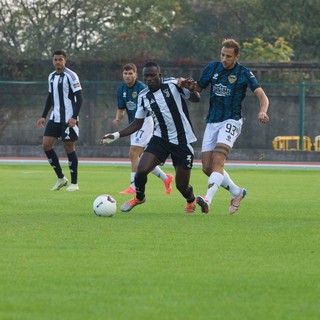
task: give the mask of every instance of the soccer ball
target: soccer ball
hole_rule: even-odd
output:
[[[93,205],[93,209],[94,213],[98,216],[112,217],[116,212],[117,208],[117,202],[112,196],[105,194],[99,196],[94,200]]]

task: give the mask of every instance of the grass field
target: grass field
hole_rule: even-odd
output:
[[[49,192],[56,179],[49,165],[1,164],[0,169],[1,183],[0,220],[0,319],[42,320],[137,319],[141,320],[206,319],[246,320],[277,319],[320,319],[320,247],[319,170],[242,168],[228,168],[229,173],[238,184],[247,188],[248,193],[236,215],[228,216],[229,194],[223,189],[218,191],[209,215],[201,215],[199,207],[195,216],[184,216],[185,201],[175,188],[170,195],[166,195],[161,181],[150,174],[147,189],[147,202],[126,214],[119,211],[111,218],[95,217],[91,205],[98,194],[108,193],[115,197],[119,205],[130,197],[117,193],[128,186],[129,166],[79,165],[79,192],[69,193],[63,189],[57,192]],[[200,168],[193,168],[192,181],[196,194],[205,194],[207,180]],[[173,173],[172,167],[165,167],[166,173]]]

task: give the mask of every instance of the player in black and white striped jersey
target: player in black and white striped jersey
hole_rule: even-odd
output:
[[[47,157],[50,164],[56,173],[58,180],[51,190],[55,192],[68,184],[68,180],[64,175],[57,155],[54,150],[54,146],[57,139],[61,138],[68,158],[68,162],[71,176],[71,183],[66,190],[69,191],[78,191],[78,160],[75,148],[75,143],[78,139],[79,134],[78,117],[82,102],[82,88],[77,74],[65,66],[67,59],[65,51],[55,51],[52,56],[52,60],[55,71],[50,73],[48,79],[49,91],[42,117],[37,122],[37,127],[44,128],[45,124],[45,120],[52,107],[50,118],[46,126],[43,138],[43,149]]]
[[[151,115],[154,121],[154,133],[139,162],[135,178],[136,192],[136,196],[124,203],[121,207],[122,212],[128,212],[134,207],[145,202],[145,187],[147,180],[147,175],[152,171],[154,167],[165,162],[170,154],[176,173],[176,186],[179,191],[187,201],[185,209],[185,214],[191,214],[195,212],[196,202],[192,187],[189,183],[191,170],[193,164],[194,152],[191,144],[197,140],[193,131],[186,102],[185,99],[195,102],[200,102],[200,95],[196,92],[191,92],[187,89],[178,87],[178,80],[174,78],[161,78],[159,65],[153,62],[148,62],[143,69],[143,77],[147,87],[140,92],[138,98],[138,108],[135,116],[135,120],[128,126],[119,132],[107,134],[101,140],[102,143],[109,143],[121,137],[127,136],[140,129],[146,116]]]

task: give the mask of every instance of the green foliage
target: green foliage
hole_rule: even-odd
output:
[[[175,188],[169,196],[165,194],[162,182],[151,174],[147,187],[147,202],[126,215],[118,211],[113,218],[94,217],[91,203],[100,193],[110,193],[121,203],[129,198],[117,193],[129,184],[130,166],[86,165],[80,162],[79,171],[80,192],[69,193],[64,190],[49,192],[55,181],[53,172],[47,163],[35,165],[0,165],[2,188],[0,207],[1,216],[0,233],[1,248],[0,273],[0,319],[48,320],[55,319],[83,320],[92,319],[187,320],[228,319],[239,320],[318,319],[320,309],[318,299],[320,293],[319,272],[320,255],[317,249],[319,239],[318,181],[314,177],[319,171],[275,169],[271,170],[243,168],[228,168],[229,172],[235,181],[247,187],[248,193],[236,215],[228,216],[229,194],[224,190],[219,190],[208,215],[201,215],[198,208],[195,216],[185,216],[183,212],[185,201]],[[197,193],[205,193],[207,179],[198,166],[192,171],[192,183]],[[173,172],[172,167],[165,166],[165,171]],[[304,181],[304,188],[296,187]]]
[[[247,61],[270,62],[289,62],[291,57],[293,56],[293,51],[290,47],[285,39],[281,38],[276,39],[275,44],[268,43],[258,38],[254,38],[252,43],[247,42],[242,43],[241,55]]]
[[[151,0],[121,0],[117,1],[85,0],[32,0],[0,0],[0,57],[3,64],[9,63],[13,69],[11,77],[17,79],[20,71],[15,64],[27,61],[26,65],[32,66],[32,61],[46,60],[50,58],[53,51],[57,49],[64,49],[70,58],[88,64],[106,63],[117,67],[128,61],[133,61],[140,66],[148,60],[153,59],[181,66],[203,65],[212,59],[219,59],[220,45],[223,39],[231,37],[242,43],[257,45],[257,48],[245,48],[242,57],[252,61],[317,61],[317,49],[320,45],[318,18],[320,10],[316,0],[291,0],[287,1],[273,0],[202,0],[196,1],[174,0],[164,0],[156,2]],[[31,75],[33,70],[26,68],[22,71]],[[259,43],[256,39],[260,39],[264,43]]]

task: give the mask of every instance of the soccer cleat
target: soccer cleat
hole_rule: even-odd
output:
[[[51,191],[56,191],[60,190],[60,189],[68,184],[68,179],[64,177],[63,178],[59,178],[55,185],[52,187]]]
[[[199,196],[196,197],[197,203],[201,208],[202,213],[203,213],[207,214],[209,211],[209,203],[208,199],[204,196],[205,197]]]
[[[165,186],[166,190],[165,189],[166,194],[170,194],[172,190],[172,188],[171,184],[174,176],[171,174],[167,174],[168,179],[163,181]]]
[[[239,208],[241,200],[244,198],[247,193],[246,189],[241,189],[241,191],[239,195],[235,198],[231,198],[230,202],[229,213],[232,214],[236,212]]]
[[[118,193],[121,194],[136,194],[136,190],[130,186],[128,188]]]
[[[128,212],[136,206],[142,204],[146,201],[146,198],[142,199],[144,200],[139,200],[135,197],[127,201],[123,204],[121,205],[120,210],[123,212]]]
[[[69,187],[66,188],[66,191],[71,191],[69,192],[75,191],[79,191],[79,189],[78,184],[70,184]]]
[[[196,204],[196,198],[194,201],[190,203],[186,202],[185,210],[184,211],[186,215],[191,215],[195,212]]]

